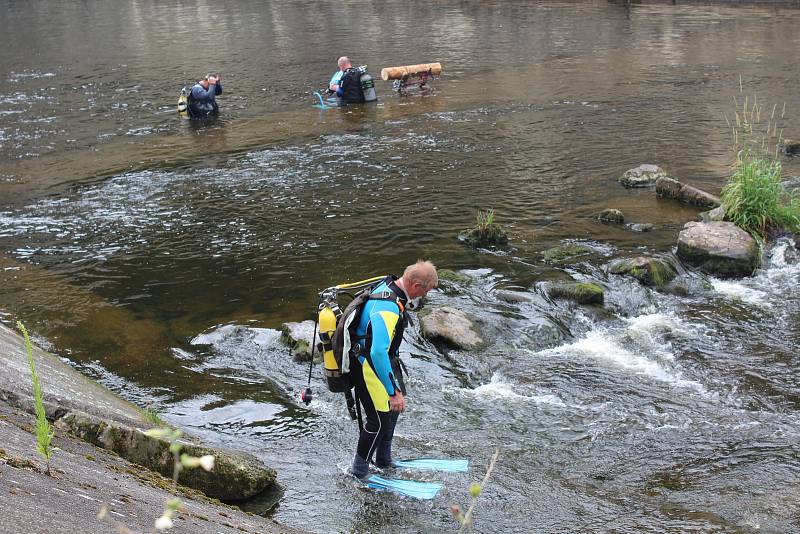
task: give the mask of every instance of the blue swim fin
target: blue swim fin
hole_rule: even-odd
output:
[[[394,461],[397,467],[403,469],[433,470],[451,472],[467,472],[469,465],[468,459],[446,459],[424,458],[402,460]]]
[[[371,475],[363,481],[368,488],[380,491],[388,491],[402,495],[419,499],[429,500],[434,498],[443,485],[436,483],[397,479],[392,479],[381,477],[377,475]]]

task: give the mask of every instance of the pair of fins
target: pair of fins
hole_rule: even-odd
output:
[[[389,478],[373,474],[363,481],[367,488],[379,491],[387,491],[409,497],[425,500],[433,499],[441,488],[442,484],[438,483]],[[418,458],[420,459],[400,460],[395,462],[397,469],[406,469],[429,470],[451,472],[467,472],[469,463],[467,459],[448,459]]]

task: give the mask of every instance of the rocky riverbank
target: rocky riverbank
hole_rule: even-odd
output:
[[[118,532],[120,527],[149,532],[169,499],[173,497],[171,475],[172,463],[169,444],[146,436],[142,431],[153,426],[142,410],[77,372],[53,355],[34,347],[34,358],[42,385],[46,413],[55,430],[54,446],[58,448],[51,460],[51,476],[47,475],[36,447],[30,375],[22,337],[0,324],[0,428],[0,480],[6,482],[0,494],[0,522],[14,532]],[[191,438],[185,438],[184,450],[194,455],[211,454],[216,458],[215,468],[210,473],[200,470],[185,471],[175,492],[182,501],[182,510],[173,518],[177,532],[297,532],[263,517],[246,513],[219,500],[236,501],[279,493],[275,472],[250,455],[207,447]]]

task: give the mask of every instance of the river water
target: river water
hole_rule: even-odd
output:
[[[79,369],[143,406],[153,403],[167,421],[186,427],[210,442],[249,451],[276,468],[286,491],[273,515],[278,521],[317,532],[451,532],[450,504],[468,504],[468,484],[480,478],[495,447],[501,457],[475,512],[477,532],[788,532],[800,529],[800,373],[798,363],[800,266],[791,240],[773,242],[763,270],[744,280],[724,281],[683,273],[692,290],[685,296],[653,291],[606,272],[607,263],[618,256],[672,253],[678,231],[698,211],[656,198],[652,190],[624,190],[615,178],[640,163],[657,163],[679,178],[717,194],[734,158],[726,115],[754,96],[768,115],[774,103],[784,137],[800,136],[797,52],[800,47],[800,11],[783,8],[649,5],[626,8],[606,3],[416,1],[60,2],[0,2],[5,43],[0,61],[0,321],[23,320],[45,344]],[[410,405],[397,430],[399,454],[470,458],[469,474],[419,474],[446,483],[438,498],[425,503],[358,491],[337,470],[352,454],[357,432],[338,397],[324,392],[318,369],[313,382],[317,397],[308,409],[296,400],[308,367],[293,362],[278,337],[281,323],[311,318],[319,288],[401,269],[419,256],[461,273],[466,280],[431,293],[430,304],[461,307],[477,319],[487,346],[474,352],[441,350],[409,329],[402,354],[409,368]],[[326,83],[341,53],[379,73],[381,67],[440,60],[445,68],[432,93],[399,97],[379,80],[379,104],[361,109],[316,110],[310,93]],[[223,75],[222,118],[200,129],[179,122],[174,107],[179,88],[211,69]],[[513,248],[505,251],[471,251],[455,238],[487,207],[508,230]],[[604,308],[579,307],[543,297],[542,282],[570,278],[596,281],[607,289]],[[541,251],[575,241],[595,251],[564,266],[546,263]],[[629,221],[655,224],[647,235],[594,220],[605,207],[621,208]],[[782,159],[786,176],[800,174],[797,160]],[[508,302],[507,290],[521,294],[522,302]]]

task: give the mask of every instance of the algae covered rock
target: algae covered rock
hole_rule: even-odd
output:
[[[649,164],[644,164],[632,169],[628,170],[619,178],[619,182],[624,186],[629,188],[644,187],[649,187],[654,185],[658,179],[667,176],[665,171],[657,165]]]
[[[463,292],[463,288],[471,284],[472,280],[470,277],[450,269],[437,269],[438,281],[438,289],[444,293],[450,295],[455,295]]]
[[[542,253],[544,260],[550,263],[565,263],[572,260],[592,253],[593,251],[590,247],[583,245],[572,243],[567,243],[546,250]]]
[[[484,212],[479,212],[477,216],[477,223],[475,227],[461,232],[458,237],[464,243],[474,248],[482,248],[504,246],[508,244],[508,237],[505,231],[500,225],[494,222],[494,211],[490,209]]]
[[[648,257],[637,257],[615,261],[609,268],[609,272],[613,274],[628,275],[633,276],[644,285],[649,286],[655,286],[661,288],[667,285],[677,274],[675,268],[669,263],[659,259]]]
[[[680,258],[687,263],[693,265],[710,274],[722,277],[737,277],[750,275],[760,264],[760,248],[750,234],[740,228],[732,222],[688,222],[679,234],[678,240],[677,253]]]
[[[430,310],[424,309],[419,315],[420,328],[423,337],[434,343],[440,343],[456,349],[464,349],[469,350],[474,349],[483,344],[483,340],[478,333],[476,325],[463,311],[450,307],[442,307]]]
[[[603,304],[604,300],[604,289],[600,286],[596,284],[587,282],[575,282],[573,283],[551,283],[546,286],[546,292],[550,298],[571,300],[580,304]]]
[[[475,227],[461,232],[458,237],[464,243],[474,248],[484,248],[498,246],[504,246],[508,244],[508,237],[505,231],[497,224],[493,224],[486,227]]]
[[[800,140],[789,139],[785,139],[781,144],[781,148],[784,154],[788,156],[795,156],[800,155]]]
[[[682,183],[675,179],[664,176],[657,179],[655,184],[656,188],[656,194],[661,197],[669,198],[693,205],[705,208],[715,208],[721,205],[720,198],[695,187]]]
[[[276,485],[276,472],[260,463],[256,458],[248,454],[208,448],[189,441],[181,441],[183,452],[192,456],[214,455],[215,459],[214,468],[208,472],[201,469],[187,469],[182,471],[177,482],[203,492],[208,496],[225,501],[235,501],[244,500],[259,494]],[[126,459],[171,479],[174,471],[174,458],[168,441],[148,436],[138,429],[75,411],[69,413],[57,421],[56,425],[82,439],[97,446],[114,452]]]
[[[302,362],[306,362],[310,361],[312,344],[314,343],[314,321],[308,320],[300,322],[292,322],[284,323],[281,328],[281,340],[290,347],[292,355],[296,361]]]
[[[625,220],[623,212],[621,210],[610,208],[603,210],[598,216],[598,220],[608,223],[618,224],[622,224]]]

